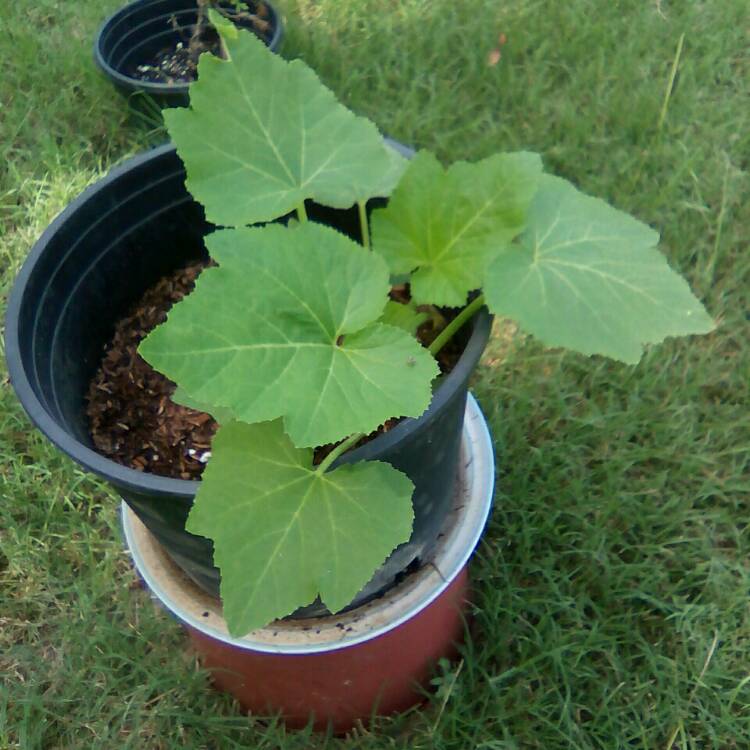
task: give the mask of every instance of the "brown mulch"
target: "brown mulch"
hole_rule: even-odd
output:
[[[87,410],[93,439],[97,449],[117,462],[135,469],[175,478],[197,479],[205,468],[200,459],[210,447],[210,441],[218,426],[210,415],[173,403],[170,399],[176,385],[146,363],[137,352],[138,345],[152,329],[166,320],[168,310],[194,288],[195,280],[206,262],[196,262],[164,278],[146,292],[139,304],[117,323],[113,338],[89,388]]]
[[[104,357],[91,383],[87,396],[87,409],[93,441],[99,451],[119,463],[135,469],[173,478],[198,479],[204,470],[212,438],[218,426],[211,415],[173,403],[170,398],[176,385],[146,363],[137,352],[138,345],[153,328],[165,321],[170,308],[194,288],[195,280],[207,263],[202,261],[193,263],[164,278],[146,292],[141,300],[116,326],[112,341],[106,346]],[[437,356],[442,373],[449,372],[460,357],[465,341],[458,335]],[[418,330],[417,337],[426,347],[437,335],[431,319]],[[399,418],[393,418],[359,443],[364,443],[398,424]],[[394,287],[391,297],[403,303],[409,299],[408,286]],[[315,449],[315,463],[321,461],[335,446],[327,445]],[[453,317],[448,311],[435,311],[436,317]]]

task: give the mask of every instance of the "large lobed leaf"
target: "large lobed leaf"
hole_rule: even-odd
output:
[[[187,523],[187,530],[214,540],[214,561],[221,571],[221,593],[225,617],[231,634],[240,636],[313,601],[318,596],[333,613],[348,605],[392,550],[410,538],[413,515],[411,504],[413,485],[407,477],[386,463],[370,462],[342,466],[323,474],[312,467],[312,450],[295,448],[284,434],[279,421],[250,425],[233,421],[219,428],[212,442],[212,453]]]
[[[252,33],[240,32],[233,37],[225,33],[223,41],[229,52],[228,61],[206,54],[200,58],[197,81],[190,86],[190,108],[165,109],[164,116],[170,135],[187,170],[186,186],[205,207],[208,220],[221,225],[238,226],[272,220],[291,211],[308,198],[333,207],[345,208],[375,196],[387,196],[400,177],[406,161],[385,143],[373,124],[347,110],[301,60],[288,62],[270,52]]]
[[[204,404],[212,414],[222,407],[249,424],[283,416],[286,429],[296,446],[314,446],[336,441],[352,433],[370,432],[392,416],[420,416],[430,403],[432,379],[437,375],[437,365],[427,351],[406,331],[376,322],[383,312],[390,283],[385,261],[333,229],[309,222],[291,230],[278,225],[217,231],[207,237],[207,246],[220,267],[206,269],[198,279],[195,290],[169,313],[168,320],[141,342],[140,353],[152,366],[176,382],[189,403]]]
[[[411,273],[411,295],[418,304],[458,306],[465,304],[468,292],[481,286],[485,269],[491,258],[523,230],[526,212],[536,189],[542,166],[538,155],[524,152],[494,155],[476,163],[457,162],[445,170],[430,152],[420,152],[409,164],[387,207],[373,213],[373,248],[385,258],[393,274]]]
[[[671,269],[657,247],[659,235],[644,224],[600,200],[585,195],[563,179],[545,175],[530,210],[527,227],[519,245],[500,255],[491,265],[486,275],[485,292],[490,310],[496,314],[513,318],[527,331],[549,346],[562,346],[587,354],[602,354],[630,363],[640,360],[644,344],[661,342],[665,337],[710,332],[715,324],[681,277]]]

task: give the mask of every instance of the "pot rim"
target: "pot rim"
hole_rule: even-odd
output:
[[[36,394],[21,356],[19,333],[20,314],[29,280],[60,228],[89,200],[125,175],[176,150],[173,144],[167,143],[130,158],[117,166],[82,192],[51,222],[32,248],[15,280],[10,293],[5,319],[5,354],[10,380],[22,405],[34,424],[50,441],[84,468],[114,484],[135,492],[144,492],[156,495],[175,495],[185,498],[193,498],[201,481],[172,478],[139,471],[118,463],[81,442],[58,423],[44,406]],[[453,370],[445,377],[436,389],[428,409],[418,418],[404,419],[392,429],[342,457],[347,463],[356,460],[367,460],[375,453],[394,446],[406,438],[420,424],[433,418],[453,387],[468,375],[481,355],[489,335],[491,317],[484,307],[475,317],[473,331],[462,354]],[[396,148],[401,145],[384,139]]]
[[[95,63],[107,76],[128,88],[154,96],[184,96],[188,94],[190,82],[184,83],[170,84],[146,81],[123,74],[111,65],[105,58],[101,50],[101,42],[109,27],[118,22],[132,11],[153,1],[154,0],[133,0],[106,18],[99,28],[96,34],[93,47],[93,54]],[[273,20],[274,28],[273,35],[266,43],[271,51],[275,51],[279,48],[283,34],[283,26],[280,14],[270,0],[262,0],[268,7]]]
[[[307,655],[328,653],[361,644],[388,633],[416,616],[442,595],[464,569],[479,541],[490,513],[494,491],[495,468],[492,441],[486,421],[473,395],[468,394],[462,438],[461,467],[453,509],[447,520],[442,537],[431,559],[416,572],[382,597],[345,613],[307,620],[279,620],[239,638],[230,637],[221,613],[220,603],[198,588],[173,562],[123,501],[121,508],[121,521],[126,544],[136,569],[155,599],[169,611],[184,625],[238,650],[285,655]]]

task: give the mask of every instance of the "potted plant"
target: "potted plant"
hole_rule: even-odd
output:
[[[227,46],[227,60],[204,55],[188,109],[168,110],[165,119],[187,173],[187,187],[216,229],[204,237],[215,266],[206,268],[190,293],[144,341],[139,351],[152,366],[178,384],[175,400],[199,412],[212,413],[219,425],[187,522],[188,532],[212,539],[228,630],[238,636],[319,599],[332,613],[347,607],[393,549],[410,540],[414,518],[411,478],[386,461],[361,461],[352,447],[392,417],[418,420],[433,399],[434,356],[487,306],[492,313],[510,317],[546,344],[636,363],[644,346],[674,335],[710,332],[714,322],[657,250],[658,235],[652,229],[557,177],[544,174],[539,156],[529,153],[496,154],[476,163],[459,162],[446,169],[427,151],[407,161],[385,146],[374,126],[345,109],[301,61],[288,63],[270,54],[262,43],[213,17]],[[186,196],[171,198],[157,239],[165,257],[139,252],[139,238],[154,231],[144,216],[183,176],[166,147],[130,169],[121,187],[128,201],[91,221],[83,236],[61,221],[49,236],[69,245],[63,257],[37,250],[23,271],[8,308],[7,347],[11,377],[28,411],[48,435],[82,463],[114,479],[134,508],[143,503],[161,520],[175,511],[152,497],[171,493],[180,481],[151,476],[147,490],[132,470],[114,469],[86,445],[80,416],[82,388],[109,325],[97,317],[132,300],[144,280],[174,267],[175,244],[196,247],[196,235],[208,228],[197,212],[189,222],[174,207],[196,209]],[[319,206],[352,211],[359,220],[359,242],[317,220],[327,216]],[[423,313],[443,322],[427,348],[413,336]],[[93,292],[107,262],[109,276],[120,271],[124,289]],[[59,345],[84,325],[96,332],[73,353]],[[162,178],[143,184],[143,167],[156,158],[166,160]],[[88,284],[87,309],[59,300]],[[409,300],[389,300],[393,284],[409,287]],[[58,326],[39,323],[46,310],[61,310]],[[94,259],[81,248],[94,236],[103,243]],[[68,373],[54,389],[45,388],[54,369]],[[388,203],[367,213],[369,200],[389,195]],[[115,260],[103,261],[115,237],[120,250]],[[34,351],[21,352],[23,339],[36,335]],[[58,283],[53,293],[43,271],[46,264]],[[178,489],[188,497],[197,483],[187,482]],[[120,239],[125,220],[137,228]],[[313,448],[329,446],[316,464]],[[243,96],[229,97],[242,80]]]
[[[252,0],[240,2],[236,0],[135,0],[106,18],[94,40],[94,60],[102,71],[122,93],[128,96],[135,94],[147,96],[162,106],[185,106],[188,102],[188,86],[196,78],[199,55],[205,51],[221,54],[221,39],[207,18],[209,7],[220,13],[222,18],[253,32],[273,51],[278,51],[284,33],[281,16],[269,0]]]

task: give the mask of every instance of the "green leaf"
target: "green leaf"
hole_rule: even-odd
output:
[[[230,39],[236,39],[240,32],[239,28],[233,24],[230,20],[217,10],[209,7],[208,10],[208,19],[211,25],[220,35],[223,41]]]
[[[203,54],[198,66],[199,78],[190,88],[190,108],[176,108],[163,111],[167,127],[187,170],[186,185],[195,198],[205,206],[207,219],[219,225],[238,226],[272,220],[293,210],[308,198],[333,207],[345,208],[375,196],[387,196],[400,177],[406,161],[387,146],[373,124],[347,110],[321,82],[313,71],[299,60],[288,62],[271,52],[250,32],[222,38],[230,54],[229,61]]]
[[[526,212],[537,186],[541,170],[541,161],[538,155],[530,153],[497,154],[476,163],[457,162],[445,170],[430,152],[420,152],[409,164],[387,207],[373,212],[373,248],[385,258],[393,274],[413,273],[411,279],[412,296],[417,304],[460,306],[465,303],[468,292],[481,286],[484,272],[490,260],[523,230]]]
[[[197,411],[210,414],[219,424],[223,424],[236,418],[230,409],[199,401],[190,396],[183,388],[178,386],[173,393],[170,398],[176,404],[190,408]]]
[[[296,449],[284,434],[279,421],[250,425],[233,421],[219,428],[212,442],[212,456],[205,471],[185,528],[189,531],[214,540],[214,561],[221,571],[221,592],[225,617],[231,634],[240,636],[313,601],[318,595],[333,613],[348,605],[394,548],[410,538],[413,516],[411,501],[413,485],[407,477],[386,463],[368,462],[342,466],[324,473],[314,470],[310,449]]]
[[[167,321],[152,332],[140,345],[140,354],[155,368],[174,381],[196,402],[230,409],[236,418],[250,423],[284,417],[286,430],[297,446],[314,446],[336,441],[352,433],[372,431],[392,416],[420,416],[430,403],[432,378],[437,374],[437,365],[429,353],[404,331],[376,322],[383,312],[389,288],[388,272],[383,260],[333,229],[309,222],[291,230],[278,225],[217,231],[206,238],[207,246],[220,267],[206,268],[197,280],[195,291],[171,310]]]
[[[600,200],[584,195],[566,181],[556,177],[545,176],[529,213],[528,226],[520,245],[509,250],[495,260],[487,272],[485,292],[490,310],[496,314],[513,318],[527,331],[549,346],[562,346],[587,354],[603,354],[628,363],[636,363],[640,358],[644,344],[661,342],[665,337],[708,332],[714,328],[714,322],[680,276],[671,270],[657,247],[659,235],[644,224]]]
[[[401,155],[396,149],[386,145],[382,153],[383,162],[380,166],[377,179],[367,186],[367,190],[359,190],[356,200],[365,202],[372,197],[386,197],[390,196],[402,177],[408,165],[408,160]]]
[[[405,303],[397,302],[393,300],[389,300],[386,304],[383,314],[380,319],[382,323],[402,329],[408,332],[412,335],[415,335],[418,328],[429,318],[428,314],[418,311],[416,306],[413,302]]]

